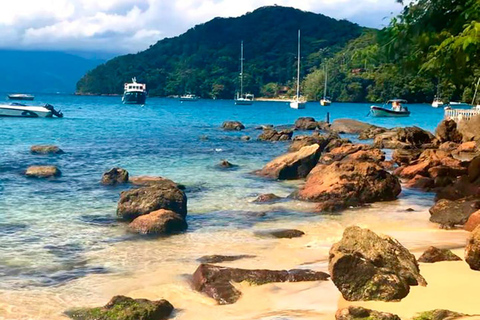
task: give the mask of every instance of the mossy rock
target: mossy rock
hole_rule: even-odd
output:
[[[451,320],[460,318],[468,316],[468,315],[455,312],[447,310],[440,309],[437,309],[433,310],[420,313],[413,318],[412,320]]]

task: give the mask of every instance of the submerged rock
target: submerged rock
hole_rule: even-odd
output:
[[[166,235],[179,232],[186,230],[188,226],[186,221],[184,217],[172,211],[168,210],[160,209],[161,210],[154,211],[148,214],[142,215],[133,220],[129,225],[129,230],[132,232],[147,235]]]
[[[165,209],[173,211],[184,217],[187,215],[187,198],[184,192],[178,188],[178,186],[169,182],[159,183],[153,185],[136,189],[125,191],[121,193],[117,208],[117,216],[124,220],[131,221],[138,217],[160,209]]]
[[[192,286],[194,290],[201,292],[214,299],[220,304],[231,304],[236,302],[241,296],[241,292],[232,285],[232,281],[239,283],[245,281],[253,285],[260,285],[275,282],[286,282],[315,281],[324,281],[328,279],[329,275],[323,272],[317,272],[310,270],[283,270],[279,271],[269,270],[252,270],[222,267],[208,264],[201,264],[197,269],[193,275]]]
[[[35,145],[30,148],[30,152],[33,154],[43,154],[41,155],[50,154],[64,154],[64,151],[57,146],[53,145]]]
[[[133,177],[129,177],[129,183],[130,183],[137,186],[150,186],[159,184],[164,185],[170,184],[171,185],[177,187],[182,190],[184,190],[185,186],[176,183],[169,179],[159,176],[135,176]]]
[[[268,163],[260,170],[256,172],[257,175],[283,180],[289,180],[302,178],[306,177],[318,161],[321,153],[320,147],[317,143],[313,145],[304,147],[298,151],[286,154],[276,158]]]
[[[480,227],[476,227],[470,235],[467,241],[467,244],[465,250],[465,260],[468,264],[472,270],[480,270]]]
[[[245,127],[241,122],[237,121],[226,121],[222,123],[222,128],[227,131],[239,131],[245,129]]]
[[[480,200],[470,200],[462,199],[453,201],[444,199],[441,199],[432,206],[429,211],[431,215],[429,221],[440,224],[442,227],[451,228],[457,225],[464,225],[467,221],[471,214],[480,209]]]
[[[303,231],[295,229],[278,229],[276,230],[270,230],[258,231],[254,233],[258,236],[266,237],[281,238],[288,238],[288,239],[301,237],[306,234]]]
[[[272,128],[267,128],[263,130],[262,134],[259,135],[258,140],[263,141],[286,141],[291,140],[291,139],[293,135],[293,131],[290,129],[286,129],[278,131]]]
[[[227,160],[223,160],[216,166],[219,168],[225,169],[229,169],[237,166],[231,163]]]
[[[104,185],[110,185],[123,184],[128,182],[129,180],[129,174],[127,170],[121,168],[115,167],[110,170],[106,172],[102,175],[101,183]]]
[[[420,274],[418,264],[414,256],[396,240],[387,236],[379,236],[370,230],[357,227],[350,227],[344,230],[343,238],[330,249],[329,264],[329,270],[333,281],[347,301],[366,300],[376,300],[389,301],[402,299],[408,295],[411,286],[419,285],[426,286],[426,281]]]
[[[61,171],[55,166],[31,166],[26,170],[25,174],[27,177],[40,178],[44,178],[57,177],[61,176]]]
[[[335,316],[335,320],[402,320],[398,316],[390,313],[381,312],[364,308],[357,306],[350,306],[350,307],[338,310]]]
[[[242,259],[249,258],[253,258],[257,256],[251,255],[235,255],[231,256],[227,255],[206,255],[208,256],[203,256],[197,259],[199,262],[207,264],[215,263],[230,262]]]
[[[431,246],[419,257],[418,262],[427,263],[432,263],[444,261],[461,261],[462,259],[456,255],[450,250],[446,249],[441,249]]]
[[[123,296],[115,296],[103,307],[92,308],[74,309],[66,311],[65,314],[72,319],[79,320],[160,320],[167,319],[175,308],[166,300],[152,301],[145,299],[134,299]]]
[[[420,313],[411,319],[414,320],[452,320],[466,317],[470,317],[468,315],[451,311],[447,310],[439,309],[435,309],[437,310],[433,310]]]
[[[282,198],[272,193],[267,193],[269,194],[262,194],[257,197],[253,202],[258,203],[269,203],[277,201],[282,199]]]

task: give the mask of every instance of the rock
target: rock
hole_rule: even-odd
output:
[[[330,126],[331,128],[331,124],[326,122],[327,121],[318,121],[317,124],[317,128],[322,131],[329,132],[327,131],[331,131]]]
[[[50,154],[64,154],[64,151],[57,146],[53,145],[35,145],[31,147],[30,150],[32,154],[43,154],[41,155]]]
[[[479,224],[480,226],[480,210],[478,210],[473,213],[470,216],[464,226],[464,230],[472,232]]]
[[[333,281],[346,300],[350,301],[363,300],[373,300],[390,301],[402,299],[408,295],[411,286],[419,285],[426,286],[426,281],[420,274],[418,264],[414,256],[396,240],[387,236],[379,236],[370,230],[357,227],[348,227],[344,232],[342,239],[330,248],[329,265],[329,270]]]
[[[335,320],[394,320],[402,320],[398,316],[390,313],[380,312],[372,310],[357,306],[350,306],[350,307],[338,310],[335,316]]]
[[[40,178],[44,178],[57,177],[61,176],[61,171],[55,166],[31,166],[26,170],[25,174],[27,177]]]
[[[319,160],[319,164],[330,164],[337,161],[348,162],[353,162],[368,161],[372,162],[379,163],[385,160],[385,156],[384,152],[378,149],[373,149],[370,145],[354,144],[344,144],[341,146],[333,149],[329,152],[323,155]]]
[[[258,175],[283,180],[289,180],[303,178],[307,176],[308,174],[317,163],[321,153],[319,144],[315,144],[313,145],[304,147],[298,151],[286,154],[276,158],[265,165],[264,168],[256,172]]]
[[[409,212],[414,212],[416,211],[412,208],[408,208],[404,211]]]
[[[232,281],[238,283],[245,281],[253,285],[260,285],[275,282],[323,281],[329,278],[328,274],[321,272],[317,272],[310,270],[283,270],[279,271],[267,270],[252,270],[222,267],[208,264],[201,264],[197,269],[193,275],[192,286],[194,290],[201,292],[214,299],[220,304],[231,304],[236,302],[241,296],[241,292],[232,285]]]
[[[249,141],[252,139],[250,138],[252,137],[248,136],[245,135],[241,137],[241,140],[244,141]]]
[[[468,180],[471,182],[475,182],[475,181],[479,180],[480,176],[480,156],[477,156],[471,161],[468,167],[467,172],[468,176]]]
[[[443,120],[437,127],[435,131],[436,138],[442,143],[445,142],[451,142],[458,143],[462,142],[462,135],[457,129],[457,125],[455,121],[453,120]]]
[[[327,135],[323,135],[315,133],[310,136],[296,136],[293,141],[289,148],[289,152],[293,152],[297,151],[306,146],[309,146],[317,143],[320,147],[320,149],[323,153],[324,150],[331,141],[340,137],[336,134],[331,133]]]
[[[378,135],[383,133],[387,131],[387,129],[385,128],[373,126],[365,130],[360,133],[358,139],[361,140],[366,140],[373,139]]]
[[[394,175],[405,178],[413,178],[418,175],[423,176],[428,176],[428,169],[432,166],[432,162],[427,160],[419,162],[417,162],[414,164],[407,166],[403,166],[398,168],[394,171]]]
[[[314,118],[310,117],[301,117],[296,120],[294,125],[296,130],[315,130],[317,127],[317,123]]]
[[[208,264],[215,263],[229,262],[238,260],[246,258],[253,258],[256,256],[252,255],[236,255],[232,256],[220,255],[207,255],[209,256],[204,256],[200,257],[197,261]]]
[[[121,193],[117,208],[117,216],[126,221],[131,221],[138,217],[160,209],[165,209],[173,211],[177,213],[184,218],[187,214],[187,199],[185,193],[172,183],[166,182],[164,183],[159,183],[146,187],[124,191]]]
[[[456,178],[460,176],[465,175],[467,172],[467,168],[461,167],[454,167],[448,166],[441,165],[433,167],[432,167],[428,169],[428,174],[431,178],[435,179],[439,177],[447,177]]]
[[[392,160],[393,160],[399,165],[407,165],[416,160],[420,157],[422,151],[417,149],[395,149],[392,155]]]
[[[102,175],[101,183],[104,185],[110,185],[123,184],[128,182],[129,180],[129,174],[127,170],[121,168],[115,167],[114,167]]]
[[[345,144],[349,144],[353,143],[348,139],[344,138],[334,138],[336,139],[332,139],[327,145],[324,150],[325,152],[329,152],[335,148],[343,146]]]
[[[480,200],[470,200],[462,199],[453,201],[444,199],[441,199],[432,206],[429,211],[431,215],[430,220],[432,222],[437,223],[444,227],[450,228],[456,225],[464,225],[467,221],[471,214],[480,209]]]
[[[456,255],[450,250],[446,249],[441,249],[431,246],[422,254],[418,260],[418,262],[427,263],[432,263],[444,261],[461,261],[462,259]]]
[[[462,135],[462,140],[463,142],[474,141],[480,141],[480,117],[478,116],[474,116],[468,121],[461,121],[458,123],[457,128],[458,132]]]
[[[235,167],[237,166],[233,164],[226,160],[222,160],[217,166],[220,168],[226,169]]]
[[[306,234],[302,231],[294,229],[276,229],[278,230],[274,230],[258,231],[254,233],[258,236],[265,237],[281,238],[280,239],[284,238],[288,238],[288,239],[301,237]]]
[[[467,244],[465,250],[465,260],[468,264],[472,270],[480,270],[480,228],[478,227],[473,230],[473,231],[470,235],[467,241]]]
[[[405,186],[408,188],[419,189],[424,191],[428,191],[432,189],[435,185],[435,183],[433,179],[428,177],[425,177],[420,175],[416,175],[416,176],[407,182]]]
[[[448,151],[452,151],[458,148],[458,144],[453,142],[443,142],[445,143],[440,144],[438,148],[439,150]]]
[[[293,131],[289,129],[282,130],[278,131],[274,129],[273,129],[268,128],[263,130],[262,134],[258,137],[258,140],[265,141],[286,141],[291,140],[291,139],[293,135]]]
[[[455,312],[447,310],[437,309],[436,310],[428,311],[417,314],[416,316],[411,319],[413,320],[451,320],[469,317],[468,315]]]
[[[330,130],[338,132],[342,132],[350,134],[359,134],[365,131],[376,127],[372,125],[367,123],[356,120],[350,119],[338,119],[333,121],[331,125]]]
[[[142,215],[134,219],[129,225],[129,231],[136,233],[147,235],[166,235],[186,230],[188,226],[184,218],[178,214],[172,211],[168,210],[161,209],[144,215]]]
[[[422,148],[426,144],[431,144],[435,137],[431,133],[420,128],[415,126],[413,127],[397,128],[387,131],[382,134],[377,135],[374,140],[374,146],[378,148],[385,149],[399,149]]]
[[[457,149],[458,152],[474,152],[477,150],[477,146],[475,141],[468,141],[470,142],[466,142],[459,145]]]
[[[268,128],[272,129],[274,126],[270,124],[265,124],[267,125],[262,125],[255,127],[255,130],[264,130]]]
[[[480,185],[476,182],[470,182],[467,176],[461,176],[452,183],[452,179],[448,179],[445,184],[442,185],[445,187],[437,191],[436,199],[440,199],[457,200],[464,198],[480,198]],[[441,186],[440,183],[436,182],[436,186]]]
[[[267,193],[269,194],[262,194],[257,197],[253,202],[258,203],[269,203],[277,201],[282,199],[282,198],[272,193]]]
[[[169,179],[163,177],[157,176],[135,176],[133,177],[129,177],[129,183],[130,183],[136,186],[150,186],[158,184],[167,185],[165,184],[170,184],[184,191],[185,187],[185,186],[176,183]]]
[[[222,123],[222,128],[227,131],[239,131],[245,129],[245,127],[241,122],[237,121],[226,121]]]
[[[393,176],[377,164],[369,162],[335,162],[329,165],[318,165],[312,170],[308,176],[305,185],[293,196],[302,200],[320,202],[323,204],[317,209],[328,211],[335,211],[372,202],[395,200],[401,190],[400,184],[397,178]]]
[[[109,303],[103,307],[78,309],[70,310],[65,312],[71,319],[82,320],[109,320],[113,319],[118,320],[132,320],[136,319],[141,320],[160,320],[167,319],[175,308],[166,300],[152,301],[144,299],[134,299],[123,296],[116,296],[111,299]]]

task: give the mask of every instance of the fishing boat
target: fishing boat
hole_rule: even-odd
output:
[[[183,102],[194,102],[199,100],[199,97],[194,94],[189,93],[184,95],[183,94],[180,98],[180,101]]]
[[[146,86],[146,84],[138,83],[137,82],[135,77],[133,77],[131,83],[125,83],[124,86],[124,93],[122,98],[122,102],[125,104],[145,104],[147,95]]]
[[[34,96],[33,95],[25,94],[9,94],[8,97],[8,99],[13,100],[21,100],[30,101],[34,100]]]
[[[374,117],[406,117],[410,116],[410,112],[407,107],[402,104],[408,103],[406,102],[408,101],[401,99],[394,99],[386,102],[385,106],[391,103],[391,106],[392,105],[390,109],[385,107],[371,106],[370,110],[370,114]]]
[[[241,57],[240,62],[241,60],[240,67],[240,92],[237,92],[237,94],[234,100],[236,105],[252,105],[254,100],[254,95],[252,94],[244,94],[243,91],[243,75],[244,53],[243,40],[241,43]]]
[[[59,110],[57,111],[52,105],[48,104],[41,106],[32,106],[14,102],[9,104],[0,104],[0,117],[16,117],[39,118],[50,118],[54,116],[61,118],[63,117],[63,113]]]
[[[323,106],[327,106],[331,105],[331,101],[329,97],[327,97],[327,92],[328,74],[327,66],[325,63],[325,76],[324,93],[323,97],[320,101],[320,105]]]
[[[436,108],[444,106],[445,104],[442,99],[435,97],[432,103],[432,107]]]
[[[306,105],[306,101],[300,99],[300,35],[300,30],[298,30],[298,48],[297,69],[297,83],[296,96],[290,103],[290,107],[294,109],[305,109]]]

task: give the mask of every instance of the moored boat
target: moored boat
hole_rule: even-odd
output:
[[[244,66],[243,68],[244,59],[243,40],[241,43],[241,55],[240,62],[241,60],[240,69],[240,92],[237,92],[237,94],[234,100],[236,105],[252,105],[254,101],[254,95],[249,93],[245,94],[243,92],[243,80]]]
[[[0,117],[14,117],[43,118],[50,118],[54,116],[61,118],[63,117],[63,113],[59,110],[57,111],[52,105],[48,104],[41,106],[31,106],[23,104],[17,103],[13,103],[9,104],[0,104]]]
[[[301,100],[300,95],[300,43],[301,45],[300,38],[300,30],[298,30],[298,46],[297,67],[297,81],[296,96],[290,103],[290,107],[293,109],[305,109],[306,105],[306,101]]]
[[[442,99],[435,97],[435,98],[432,103],[432,107],[436,108],[444,106],[445,104]]]
[[[34,96],[29,94],[9,94],[8,97],[11,100],[21,100],[30,101],[34,100]]]
[[[407,101],[402,99],[392,99],[394,100],[390,100],[385,104],[387,104],[391,103],[392,105],[390,109],[383,107],[375,106],[371,106],[370,110],[370,114],[374,117],[406,117],[410,116],[410,112],[407,107],[402,104],[407,103]]]
[[[138,83],[136,82],[136,78],[132,78],[132,83],[125,83],[124,86],[124,93],[122,98],[122,102],[125,104],[145,104],[147,95],[146,86],[146,84]]]
[[[199,97],[194,94],[185,94],[180,97],[180,100],[181,102],[188,101],[192,102],[200,100],[199,99]]]
[[[324,89],[324,93],[323,97],[320,101],[320,105],[323,106],[330,106],[331,104],[331,100],[328,96],[327,98],[327,90],[328,76],[328,72],[326,64],[325,67],[325,78]]]

